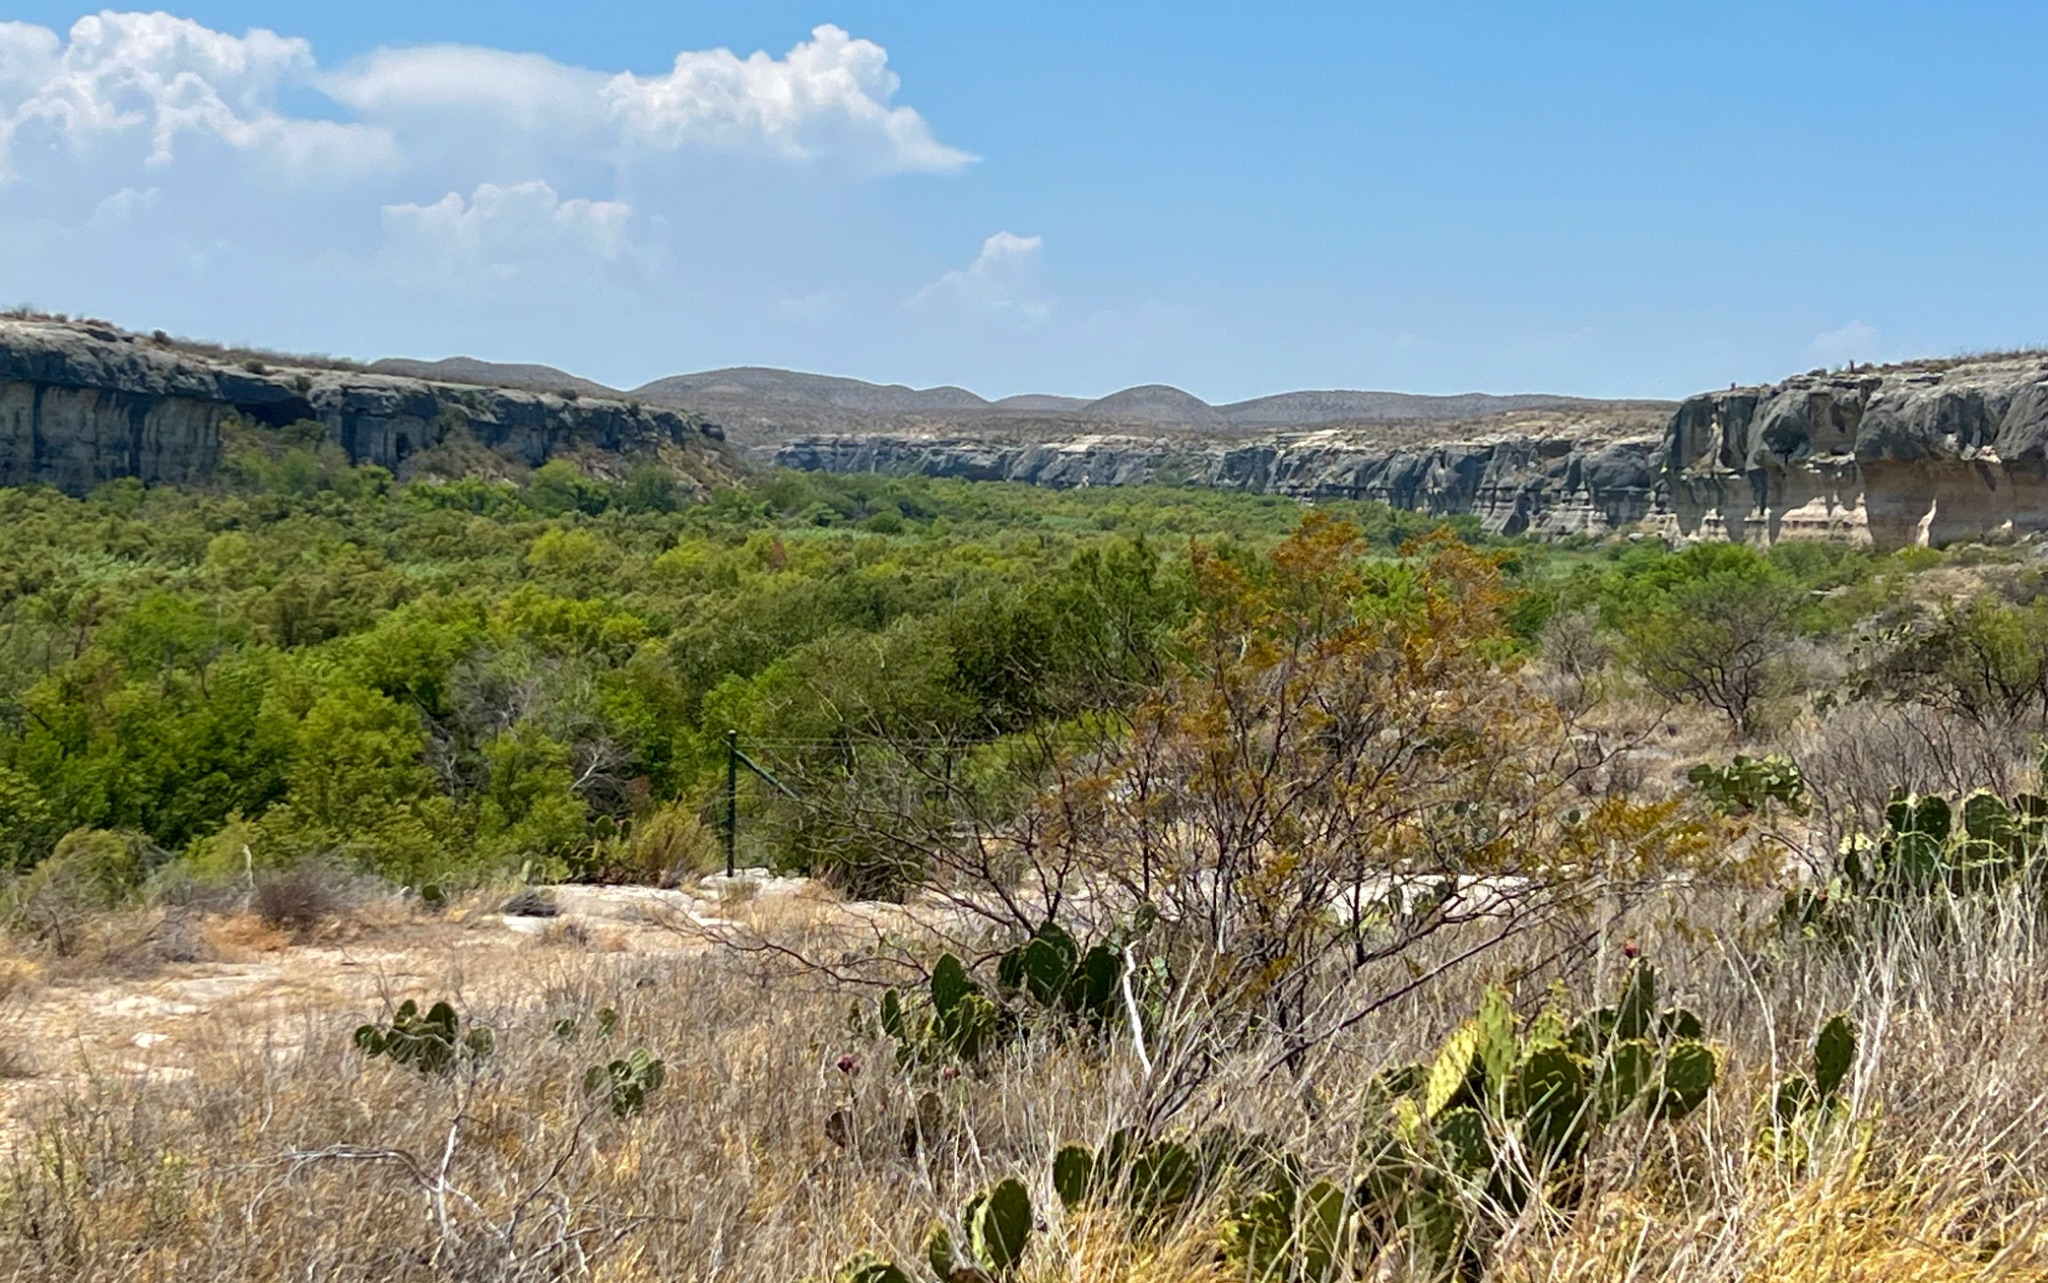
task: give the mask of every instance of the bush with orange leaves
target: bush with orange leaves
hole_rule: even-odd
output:
[[[1153,1084],[1151,1116],[1170,1116],[1229,1054],[1281,1037],[1276,1069],[1424,982],[1447,962],[1378,990],[1361,978],[1447,928],[1470,927],[1460,963],[1515,937],[1544,930],[1569,950],[1595,931],[1587,910],[1663,880],[1719,866],[1727,849],[1709,818],[1684,801],[1608,795],[1601,780],[1612,752],[1521,679],[1505,617],[1514,598],[1497,557],[1437,536],[1389,558],[1372,555],[1356,529],[1317,513],[1263,557],[1196,547],[1191,556],[1198,606],[1167,679],[1131,709],[999,748],[1004,790],[978,787],[993,774],[986,746],[934,763],[928,745],[901,745],[902,783],[845,806],[923,872],[928,926],[973,964],[1055,925],[1079,940],[1111,942],[1123,959],[1125,1026]]]

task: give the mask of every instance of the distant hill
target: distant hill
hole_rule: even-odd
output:
[[[763,426],[786,419],[791,429],[859,428],[844,415],[914,416],[934,427],[953,425],[965,429],[981,418],[1087,421],[1205,430],[1255,429],[1380,422],[1463,421],[1521,410],[1594,409],[1606,402],[1546,394],[1495,395],[1476,393],[1441,396],[1342,390],[1289,392],[1216,407],[1177,387],[1153,384],[1128,388],[1094,400],[1051,394],[1020,394],[992,402],[956,385],[921,389],[763,367],[740,367],[667,377],[637,388],[630,394],[653,403],[732,416]]]
[[[993,403],[994,408],[1005,411],[1022,412],[1069,412],[1081,410],[1090,403],[1086,398],[1038,394],[1020,394],[999,399]]]
[[[951,386],[915,390],[903,385],[876,385],[861,380],[758,367],[737,367],[662,378],[634,390],[633,396],[656,403],[681,405],[701,400],[757,400],[876,413],[987,409],[991,403],[970,391]]]
[[[1594,400],[1542,394],[1495,395],[1476,393],[1432,396],[1389,392],[1329,390],[1284,393],[1217,407],[1225,420],[1237,426],[1281,426],[1389,421],[1464,420],[1523,410],[1593,408],[1603,403]]]
[[[1126,423],[1147,423],[1178,427],[1211,428],[1226,426],[1227,420],[1213,406],[1180,389],[1165,385],[1144,385],[1117,392],[1090,403],[1080,412],[1086,416]]]
[[[389,358],[374,362],[368,368],[373,372],[431,380],[545,392],[574,392],[580,395],[617,398],[624,395],[620,391],[548,366],[535,364],[498,363],[460,356],[435,361]]]
[[[1527,411],[1619,412],[1653,403],[1614,402],[1545,394],[1486,394],[1426,395],[1364,390],[1308,390],[1283,393],[1215,406],[1178,387],[1156,384],[1130,387],[1096,399],[1050,394],[1019,394],[992,401],[956,385],[920,388],[768,367],[732,367],[663,377],[625,393],[549,366],[455,357],[436,361],[386,359],[368,368],[383,373],[535,391],[625,398],[702,415],[727,427],[735,442],[760,453],[793,436],[911,431],[965,436],[1015,434],[1051,436],[1148,429],[1230,437],[1252,433],[1341,426],[1462,423]]]

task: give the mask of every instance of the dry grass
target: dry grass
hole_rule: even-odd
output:
[[[929,1084],[895,1071],[888,1047],[850,1039],[846,993],[817,978],[767,981],[733,955],[706,950],[661,957],[538,948],[502,1003],[454,995],[467,1016],[497,1030],[497,1052],[475,1072],[430,1079],[356,1053],[348,1034],[360,1015],[308,1010],[279,1041],[222,1025],[189,1079],[86,1078],[17,1121],[0,1214],[7,1276],[28,1279],[761,1279],[825,1278],[861,1247],[917,1263],[925,1229],[989,1180],[1019,1175],[1050,1220],[1022,1278],[1143,1282],[1235,1278],[1213,1253],[1213,1206],[1156,1240],[1133,1241],[1116,1216],[1062,1217],[1049,1189],[1048,1155],[1063,1140],[1097,1141],[1136,1109],[1142,1074],[1124,1048],[1033,1040],[939,1090],[939,1126],[922,1152],[906,1155],[902,1136]],[[1756,936],[1765,901],[1731,892],[1668,905],[1629,924],[1729,1053],[1729,1075],[1709,1106],[1676,1129],[1615,1136],[1598,1156],[1584,1205],[1511,1227],[1496,1268],[1499,1279],[1844,1280],[2048,1279],[2041,1190],[2048,1184],[2048,970],[2039,931],[2017,904],[1987,906],[1946,931],[1904,932],[1872,949],[1844,950]],[[1230,1065],[1185,1116],[1273,1133],[1320,1173],[1343,1178],[1359,1131],[1361,1089],[1378,1067],[1418,1056],[1468,1011],[1478,982],[1517,959],[1496,958],[1386,1009],[1316,1065],[1314,1091]],[[1820,1149],[1813,1174],[1784,1170],[1757,1156],[1754,1102],[1836,1009],[1856,1012],[1869,1046],[1853,1085],[1858,1122]],[[639,1045],[667,1059],[668,1078],[643,1116],[619,1121],[581,1095],[584,1068]],[[825,905],[780,915],[789,942],[829,953],[844,944]],[[621,1013],[615,1034],[600,1041],[588,1017],[606,1005]],[[1398,1254],[1359,1267],[1368,1277],[1405,1278]],[[1566,976],[1585,989],[1617,959]],[[852,1121],[836,1144],[824,1121],[841,1109]],[[574,1042],[552,1032],[564,1016],[585,1026]]]

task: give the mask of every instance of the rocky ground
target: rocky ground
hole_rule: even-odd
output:
[[[172,1080],[190,1077],[203,1060],[237,1056],[290,1057],[321,1024],[379,1019],[405,999],[454,998],[467,1010],[515,1007],[541,990],[548,977],[594,957],[645,958],[708,948],[708,933],[730,924],[759,928],[826,908],[806,880],[744,873],[737,879],[709,878],[686,890],[587,886],[541,888],[507,902],[457,907],[436,915],[399,896],[374,900],[297,937],[244,913],[215,914],[181,924],[193,937],[174,953],[194,960],[163,961],[122,941],[163,939],[165,918],[159,911],[106,925],[111,949],[89,963],[10,957],[0,967],[8,992],[0,1011],[6,1051],[0,1079],[0,1154],[12,1147],[32,1106],[70,1089],[116,1079]]]

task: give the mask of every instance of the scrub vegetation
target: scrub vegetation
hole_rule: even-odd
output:
[[[0,859],[7,863],[7,1001],[204,963],[231,930],[275,953],[381,940],[451,956],[508,913],[545,924],[585,882],[639,888],[662,949],[612,949],[568,915],[493,977],[410,967],[364,1012],[309,1008],[266,1030],[225,1027],[176,1075],[95,1063],[37,1085],[66,1054],[18,1020],[0,1199],[7,1272],[45,1279],[794,1280],[1935,1280],[2048,1278],[2048,991],[2041,982],[2048,839],[2041,756],[2048,705],[2048,563],[2028,544],[1881,555],[1824,545],[1525,544],[1385,508],[1156,488],[1063,492],[918,480],[766,474],[697,502],[658,466],[593,473],[560,459],[519,482],[393,478],[280,434],[239,440],[214,488],[0,491]],[[719,879],[729,777],[741,862],[786,877]]]

